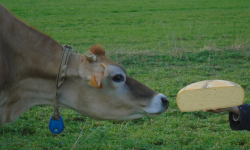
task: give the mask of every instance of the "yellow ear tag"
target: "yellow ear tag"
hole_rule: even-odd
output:
[[[98,88],[98,84],[97,83],[94,75],[92,75],[92,78],[90,82],[90,85],[99,89],[102,89],[103,87],[101,84]]]

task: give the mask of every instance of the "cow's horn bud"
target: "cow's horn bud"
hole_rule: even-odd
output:
[[[85,54],[87,58],[90,62],[95,62],[96,61],[96,57],[92,52],[88,51],[85,53]]]

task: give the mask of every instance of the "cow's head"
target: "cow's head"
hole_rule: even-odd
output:
[[[65,101],[69,101],[68,102],[67,106],[89,117],[102,120],[126,120],[135,119],[147,115],[153,117],[165,112],[168,107],[169,102],[166,96],[162,94],[160,94],[144,85],[131,77],[127,75],[125,69],[121,66],[115,63],[106,57],[104,49],[96,45],[97,46],[92,46],[88,52],[86,52],[84,56],[80,56],[81,59],[78,71],[80,77],[76,79],[73,79],[67,83],[65,83],[69,85],[64,87],[66,92],[70,92],[64,96]],[[67,97],[72,99],[71,100],[67,100]]]

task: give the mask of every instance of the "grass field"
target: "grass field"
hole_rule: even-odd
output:
[[[179,90],[191,83],[203,80],[214,79],[221,79],[233,81],[241,85],[245,91],[245,102],[250,103],[250,0],[244,0],[223,0],[219,1],[213,0],[191,0],[187,1],[183,0],[172,1],[168,0],[149,1],[115,0],[104,1],[96,0],[69,1],[59,0],[50,1],[26,0],[19,1],[7,0],[0,0],[3,4],[22,20],[33,27],[49,35],[62,44],[71,44],[76,52],[82,53],[89,49],[92,44],[101,44],[106,50],[111,59],[125,67],[128,74],[155,90],[168,96],[170,103],[170,107],[167,112],[155,118],[144,117],[140,119],[124,122],[98,121],[85,117],[74,111],[66,109],[62,109],[64,119],[66,127],[61,135],[53,135],[48,129],[48,124],[52,111],[52,106],[37,106],[30,109],[13,123],[0,127],[0,149],[72,149],[118,149],[145,150],[162,149],[224,149],[228,150],[235,149],[250,149],[250,131],[232,131],[229,126],[228,113],[213,114],[200,112],[184,113],[180,112],[176,103],[176,96]]]

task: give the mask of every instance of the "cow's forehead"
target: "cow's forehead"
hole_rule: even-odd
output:
[[[108,58],[106,57],[105,52],[105,51],[101,46],[97,45],[93,45],[89,50],[90,51],[98,57],[102,58],[101,59],[101,62],[108,65],[112,65],[116,66],[120,68],[125,72],[123,73],[126,73],[125,69],[120,65],[112,61]]]
[[[125,68],[120,65],[110,60],[108,57],[104,56],[100,56],[101,62],[102,63],[106,64],[107,65],[113,65],[119,67],[125,74],[126,72],[126,70],[124,69]]]

